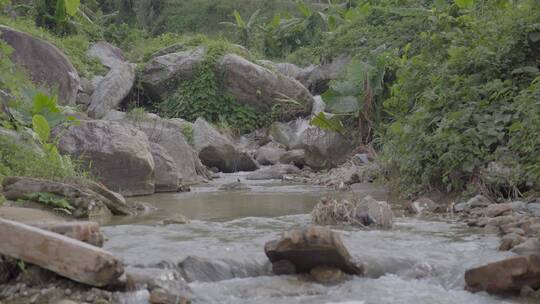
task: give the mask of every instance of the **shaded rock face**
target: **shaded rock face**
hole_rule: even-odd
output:
[[[145,134],[130,125],[112,121],[93,120],[81,121],[80,125],[70,127],[67,131],[63,132],[58,145],[62,153],[70,155],[81,160],[92,173],[108,188],[127,196],[150,194],[154,193],[154,162],[151,152],[150,144]]]
[[[151,143],[151,152],[154,160],[155,166],[155,192],[173,192],[178,191],[179,187],[179,180],[178,169],[175,162],[172,157],[168,154],[167,150],[160,145],[155,143]]]
[[[283,149],[280,145],[273,142],[271,142],[259,148],[255,153],[255,160],[261,165],[273,165],[279,163],[280,159],[284,153],[286,153],[285,149]]]
[[[166,95],[176,88],[176,83],[182,80],[191,78],[205,55],[205,48],[198,48],[193,50],[167,54],[162,56],[154,57],[144,68],[140,80],[145,91],[152,99],[157,100],[163,99]]]
[[[194,135],[194,140],[195,148],[199,155],[201,162],[208,167],[216,167],[221,171],[227,173],[239,171],[252,171],[257,169],[258,167],[254,160],[245,152],[238,151],[232,141],[220,133],[212,126],[202,118],[198,118],[193,125]]]
[[[362,275],[364,271],[363,267],[353,262],[349,253],[343,244],[338,234],[333,232],[327,228],[316,226],[311,226],[303,228],[294,228],[284,233],[280,239],[271,241],[265,244],[265,253],[269,259],[274,264],[284,260],[294,265],[295,273],[308,273],[316,267],[323,266],[337,268],[348,274],[358,275]]]
[[[118,107],[121,103],[129,94],[135,82],[135,65],[128,63],[123,63],[116,66],[109,71],[105,77],[101,80],[92,94],[90,104],[88,109],[88,113],[91,117],[100,118],[107,114],[107,112]]]
[[[127,117],[124,112],[115,111],[111,111],[103,118],[109,120],[119,120],[128,122],[146,134],[150,142],[158,144],[164,148],[174,161],[178,170],[179,184],[182,186],[187,186],[195,183],[200,180],[198,174],[207,179],[205,172],[197,173],[199,165],[201,171],[205,171],[199,159],[181,131],[184,123],[188,123],[178,119],[163,119],[153,114],[149,114],[143,118],[134,120]]]
[[[280,158],[280,162],[284,164],[292,164],[300,168],[304,167],[306,165],[305,156],[305,151],[302,149],[296,149],[285,152]]]
[[[262,168],[255,171],[247,175],[246,179],[251,180],[257,180],[278,179],[282,179],[284,175],[291,174],[295,174],[301,172],[298,168],[293,165],[278,164],[271,166]]]
[[[39,85],[43,84],[52,89],[58,89],[59,101],[62,105],[74,105],[76,100],[80,80],[77,72],[69,60],[58,48],[47,42],[11,28],[4,26],[0,26],[0,33],[1,39],[7,42],[14,50],[12,54],[12,59],[27,70],[33,82]]]
[[[221,58],[218,64],[218,68],[223,72],[226,91],[236,98],[238,102],[251,106],[256,109],[270,111],[275,102],[275,98],[281,98],[285,95],[300,102],[306,106],[306,113],[310,113],[313,99],[310,93],[302,84],[295,80],[255,64],[237,55],[231,54],[227,54]]]
[[[256,264],[243,264],[230,260],[212,260],[204,258],[192,256],[189,256],[179,264],[181,274],[187,282],[192,282],[196,281],[201,282],[214,282],[236,278],[240,278],[253,277],[267,274],[263,266]]]
[[[513,257],[497,262],[492,263],[476,268],[468,270],[465,274],[466,289],[473,292],[484,291],[491,293],[499,293],[512,291],[519,292],[523,287],[528,286],[534,288],[540,288],[540,254]]]
[[[351,144],[341,135],[335,132],[320,129],[309,125],[309,120],[298,119],[298,120],[287,123],[276,122],[271,125],[268,133],[269,139],[277,142],[290,149],[301,149],[305,151],[304,158],[305,164],[310,167],[317,170],[327,168],[331,168],[341,164],[345,161],[348,155],[352,150]]]
[[[99,42],[92,45],[87,52],[87,56],[99,59],[103,65],[110,69],[106,76],[97,83],[92,91],[89,104],[88,113],[91,117],[100,118],[106,115],[109,111],[117,108],[120,104],[129,94],[135,82],[135,65],[125,61],[121,50],[114,46],[106,42]]]

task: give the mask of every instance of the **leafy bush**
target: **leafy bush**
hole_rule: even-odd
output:
[[[383,136],[384,152],[388,167],[401,189],[411,192],[436,188],[449,190],[462,190],[472,182],[483,186],[478,189],[492,188],[493,181],[483,180],[481,172],[492,162],[524,172],[510,186],[518,191],[495,187],[489,194],[502,196],[539,187],[538,153],[540,149],[538,122],[540,118],[538,97],[540,93],[538,85],[538,61],[534,62],[528,43],[528,34],[539,29],[540,11],[536,10],[534,1],[523,1],[517,4],[502,1],[497,3],[484,3],[475,10],[463,10],[453,16],[444,11],[435,12],[429,19],[432,24],[428,31],[420,32],[416,54],[405,59],[397,71],[397,79],[391,88],[392,96],[384,102],[385,111],[392,114]]]

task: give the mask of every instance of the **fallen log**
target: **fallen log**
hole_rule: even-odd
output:
[[[0,219],[0,254],[42,267],[72,280],[85,284],[98,287],[104,287],[114,283],[124,272],[122,263],[108,252],[102,249],[68,237],[21,223]]]

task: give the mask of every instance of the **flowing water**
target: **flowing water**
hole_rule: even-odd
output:
[[[472,294],[464,291],[464,272],[469,268],[507,257],[511,254],[497,251],[499,241],[497,237],[474,232],[462,224],[438,220],[426,220],[397,216],[394,229],[387,231],[365,231],[344,227],[332,227],[342,235],[344,243],[355,259],[364,263],[367,270],[367,277],[354,277],[340,284],[327,286],[312,282],[302,276],[263,276],[228,280],[210,283],[193,282],[189,284],[196,296],[196,303],[259,303],[263,304],[308,303],[374,304],[413,303],[425,304],[444,303],[526,303],[523,299],[490,296],[484,293]],[[217,189],[221,184],[244,178],[240,175],[225,175],[209,184],[193,188],[192,192],[156,195],[136,199],[153,204],[158,210],[141,217],[120,220],[103,229],[107,239],[105,248],[121,258],[128,265],[155,265],[161,262],[177,263],[191,255],[215,259],[230,259],[243,263],[264,265],[267,261],[263,250],[265,242],[278,237],[284,231],[296,225],[310,224],[309,213],[321,195],[329,194],[326,189],[312,186],[283,184],[279,181],[268,181],[246,182],[251,189],[246,191],[222,191]],[[371,195],[378,199],[385,199],[385,191],[370,184],[357,190],[357,195]],[[180,213],[192,219],[191,223],[183,225],[161,225],[161,221],[174,215]],[[138,299],[142,301],[146,294],[138,294]],[[125,303],[137,303],[136,299]]]

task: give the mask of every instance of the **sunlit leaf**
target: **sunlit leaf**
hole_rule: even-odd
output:
[[[78,11],[80,4],[80,0],[64,0],[65,12],[70,16],[74,16]]]
[[[454,2],[459,8],[464,9],[471,8],[474,4],[474,0],[454,0]]]
[[[50,135],[50,129],[49,125],[47,121],[44,116],[37,114],[39,115],[34,115],[32,119],[32,127],[34,131],[38,136],[40,142],[44,144],[45,142],[46,144],[49,139]]]
[[[327,130],[336,132],[342,134],[346,131],[339,117],[335,116],[330,117],[326,116],[324,112],[320,112],[320,113],[311,119],[310,123],[313,127],[314,126],[318,127],[324,130]]]

